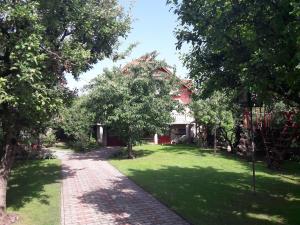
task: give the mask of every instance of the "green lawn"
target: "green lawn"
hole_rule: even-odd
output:
[[[63,151],[74,152],[81,153],[91,151],[99,148],[100,147],[97,143],[91,142],[84,151],[79,147],[71,146],[68,144],[64,142],[57,142],[51,147],[48,148],[51,150],[58,150]]]
[[[266,169],[264,164],[260,163],[257,167],[257,187],[258,193],[253,195],[250,188],[251,178],[251,164],[235,157],[218,154],[216,155],[209,151],[187,146],[168,146],[145,145],[136,147],[136,151],[139,157],[133,160],[119,159],[112,159],[110,162],[122,172],[171,208],[194,224],[205,225],[233,225],[237,224],[262,225],[274,225],[278,224],[295,225],[300,225],[300,163],[289,164],[285,172],[273,172]]]
[[[60,184],[61,166],[59,160],[29,160],[31,161],[17,162],[10,177],[8,195],[7,197],[8,211],[13,212],[19,215],[20,219],[17,225],[60,225]]]
[[[67,145],[66,143],[62,142],[58,142],[56,143],[51,147],[48,148],[51,150],[61,150],[74,152],[77,151],[73,148]]]

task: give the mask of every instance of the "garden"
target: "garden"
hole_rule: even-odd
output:
[[[19,161],[15,164],[11,174],[7,196],[8,212],[18,216],[17,225],[60,225],[61,201],[61,164],[59,159],[51,159],[49,160],[39,160]]]
[[[193,224],[300,225],[300,195],[300,7],[299,0],[261,1],[232,1],[226,0],[192,1],[165,0],[169,14],[175,17],[176,25],[171,33],[176,40],[172,47],[179,53],[182,64],[188,71],[185,77],[158,55],[159,51],[142,52],[140,57],[120,65],[121,60],[127,60],[138,44],[125,42],[126,47],[120,45],[134,29],[135,19],[131,14],[131,7],[116,0],[54,1],[9,1],[0,2],[0,225],[60,225],[61,201],[62,163],[53,152],[69,153],[79,157],[89,153],[102,154],[94,150],[109,151],[108,143],[119,143],[124,149],[109,160],[112,165],[185,219]],[[77,80],[102,63],[105,58],[110,60],[110,67],[96,72],[80,90],[70,88],[67,77]],[[100,164],[104,162],[107,158],[98,158]],[[154,27],[159,26],[164,19],[160,19]],[[158,42],[164,41],[160,32]],[[154,11],[158,13],[162,7],[156,7]],[[75,174],[80,171],[74,164]],[[174,52],[168,55],[173,58]],[[142,14],[149,8],[144,8]]]
[[[142,145],[135,148],[137,159],[129,160],[123,155],[111,159],[110,163],[127,176],[162,202],[193,224],[206,225],[222,224],[277,225],[283,224],[288,225],[296,225],[300,223],[299,213],[300,195],[300,164],[288,162],[284,165],[282,171],[270,171],[263,162],[257,162],[257,188],[254,194],[251,189],[252,175],[251,163],[231,154],[220,152],[214,153],[213,149],[200,149],[194,146],[179,145],[171,146]]]

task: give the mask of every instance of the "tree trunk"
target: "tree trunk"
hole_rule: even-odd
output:
[[[216,153],[217,145],[217,140],[216,135],[217,129],[215,128],[214,127],[213,132],[214,144],[213,149],[214,147],[214,153]]]
[[[4,141],[2,152],[2,156],[0,164],[0,225],[3,223],[5,224],[9,224],[7,212],[6,214],[6,199],[7,187],[8,179],[10,172],[14,159],[15,154],[16,142],[14,138],[11,138],[11,135],[7,135],[7,136]]]
[[[38,134],[37,139],[37,150],[40,151],[42,150],[41,140],[41,136],[39,132]]]
[[[132,142],[131,138],[129,138],[128,143],[127,149],[128,151],[128,159],[132,159],[135,158],[133,153],[132,146]]]
[[[235,148],[233,143],[232,142],[233,138],[232,135],[233,135],[232,133],[231,137],[229,137],[227,132],[226,132],[225,128],[221,127],[219,127],[220,134],[225,140],[230,147],[231,149],[231,153],[235,152],[234,151],[234,147]]]
[[[0,225],[1,223],[1,218],[4,218],[6,215],[6,200],[7,184],[7,177],[1,175],[0,178]]]
[[[206,126],[204,131],[204,135],[203,136],[205,141],[203,141],[204,145],[205,146],[202,146],[206,148],[210,146],[209,139],[208,141],[209,137],[209,131],[210,133],[209,128],[210,127]]]

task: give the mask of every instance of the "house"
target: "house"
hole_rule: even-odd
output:
[[[154,144],[170,144],[184,142],[192,142],[195,136],[196,126],[194,117],[192,115],[189,105],[191,103],[192,87],[190,80],[180,80],[180,89],[178,93],[172,97],[176,100],[183,104],[184,108],[183,112],[179,112],[175,111],[172,112],[172,116],[174,120],[170,125],[169,132],[162,136],[156,135],[154,137]]]
[[[183,112],[172,111],[172,115],[175,120],[170,124],[169,129],[164,135],[152,134],[148,134],[145,138],[146,141],[152,142],[155,144],[173,144],[183,142],[192,142],[195,136],[196,127],[195,120],[192,115],[189,106],[190,102],[191,104],[192,86],[193,86],[191,80],[182,80],[178,78],[179,82],[179,90],[176,90],[176,94],[172,95],[173,99],[177,100],[182,104],[184,108]],[[120,146],[125,145],[119,137],[112,132],[108,128],[101,124],[97,124],[96,128],[97,132],[97,142],[105,146]],[[173,76],[172,72],[168,68],[162,67],[156,73],[158,77],[164,76],[166,77]],[[130,64],[134,64],[138,63],[142,60],[149,60],[146,55],[131,62]],[[126,73],[128,66],[127,64],[123,69],[123,72]]]

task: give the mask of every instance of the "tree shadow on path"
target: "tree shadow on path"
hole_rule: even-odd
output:
[[[120,179],[111,181],[110,187],[102,188],[88,193],[79,198],[81,203],[93,208],[101,215],[105,216],[99,217],[99,221],[115,224],[141,224],[154,225],[158,224],[162,225],[164,224],[185,225],[189,224],[177,215],[159,202],[139,187],[126,177],[125,177]]]
[[[300,188],[299,183],[289,180],[285,180],[266,175],[257,175],[258,182],[257,187],[258,192],[254,195],[251,191],[250,185],[251,181],[251,173],[228,172],[210,167],[200,167],[196,166],[191,168],[172,166],[166,166],[160,169],[150,170],[143,170],[131,169],[129,178],[133,180],[147,191],[181,215],[193,224],[206,225],[233,225],[237,224],[246,225],[300,225],[300,219],[299,215],[300,205]],[[96,191],[91,192],[82,197],[81,201],[86,204],[92,205],[97,211],[103,214],[111,214],[120,217],[115,221],[119,224],[127,223],[131,224],[136,222],[142,224],[147,220],[152,221],[144,215],[148,215],[157,217],[156,225],[164,223],[153,209],[145,207],[144,200],[140,200],[138,192],[127,189],[129,180],[125,179],[121,179],[108,188],[101,188]],[[166,220],[166,223],[171,221]]]

